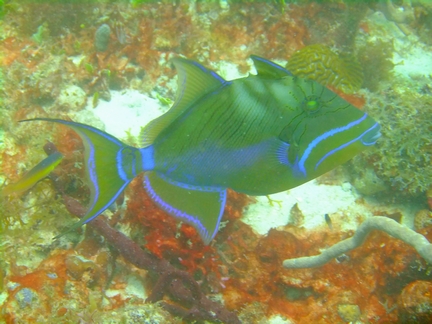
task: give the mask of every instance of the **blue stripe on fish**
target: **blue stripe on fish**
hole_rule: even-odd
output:
[[[119,195],[125,188],[129,183],[131,181],[124,183],[113,197],[104,205],[98,210],[95,213],[94,211],[94,215],[83,221],[83,224],[85,224],[89,222],[98,216],[106,210],[110,206],[113,204]],[[90,207],[94,207],[94,203],[93,205]]]
[[[310,155],[313,149],[321,142],[330,137],[335,135],[335,134],[343,132],[359,124],[363,121],[369,116],[365,113],[362,117],[352,122],[351,122],[344,126],[331,129],[317,137],[311,142],[305,150],[299,162],[298,167],[301,173],[306,177],[307,173],[305,166],[306,161]],[[358,137],[350,142],[351,143],[359,139]],[[315,168],[316,168],[318,164],[322,162],[320,159],[321,162],[318,163]]]
[[[255,64],[256,64],[256,61],[263,63],[277,69],[278,70],[285,73],[290,76],[294,76],[293,75],[290,71],[275,63],[265,59],[261,57],[255,56],[253,56],[252,59],[253,59]]]
[[[196,62],[192,62],[193,65],[197,67],[204,72],[210,75],[214,78],[218,80],[221,84],[221,85],[225,83],[226,81],[215,72],[206,68],[202,65]],[[185,81],[186,83],[186,80]]]
[[[99,197],[99,189],[95,164],[95,151],[93,143],[90,140],[85,134],[81,134],[82,138],[82,140],[87,142],[89,151],[89,155],[88,159],[87,164],[88,175],[93,185],[94,194],[94,198],[92,203],[89,208],[89,210],[93,209],[93,208]]]
[[[370,146],[376,144],[377,140],[379,139],[381,135],[380,130],[381,126],[377,123],[375,123],[370,129],[366,131],[362,134],[363,136],[361,140],[362,144],[363,144],[366,146]],[[372,135],[373,136],[369,138],[370,135]]]
[[[96,170],[95,161],[95,149],[93,144],[89,137],[82,133],[80,134],[83,139],[87,143],[89,150],[89,154],[88,161],[87,165],[89,178],[93,185],[94,195],[93,202],[87,210],[92,210],[98,201],[100,194],[100,190],[98,182],[98,178]],[[131,179],[127,179],[126,175],[124,173],[124,178],[121,179],[125,182],[113,197],[104,205],[90,217],[83,222],[84,225],[89,222],[95,218],[99,215],[110,206],[114,203],[118,196],[124,189],[129,183]],[[122,143],[114,138],[99,131],[95,133],[97,133],[118,146],[122,148]],[[117,163],[118,173],[121,178],[120,172],[124,172],[121,167]],[[93,132],[96,130],[92,127],[83,127]],[[117,152],[121,155],[122,149]],[[72,125],[75,123],[67,123]]]
[[[124,145],[123,143],[114,137],[98,129],[88,125],[79,123],[62,120],[58,119],[41,118],[37,118],[33,120],[38,120],[55,122],[67,125],[71,127],[78,125],[82,128],[86,129],[101,136],[105,138],[111,142],[119,146],[119,147],[123,147]],[[87,139],[89,139],[88,136]]]
[[[124,181],[129,181],[128,177],[123,167],[123,149],[120,149],[117,153],[117,159],[116,157],[117,164],[118,174],[120,178]]]
[[[146,171],[152,170],[155,168],[154,153],[154,149],[153,145],[150,145],[150,146],[143,148],[139,149],[142,159],[142,169]]]
[[[359,136],[349,141],[342,145],[341,145],[330,151],[326,154],[319,160],[315,166],[315,171],[323,161],[330,156],[338,151],[339,151],[357,141],[362,139],[365,135],[373,130],[379,125],[377,124],[374,125],[374,126],[364,132]],[[367,144],[363,143],[363,141],[361,142],[365,145],[372,145],[375,143]]]

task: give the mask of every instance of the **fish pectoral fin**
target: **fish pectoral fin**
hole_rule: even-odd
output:
[[[222,216],[226,200],[226,189],[207,187],[192,186],[172,181],[157,172],[146,172],[144,179],[144,186],[151,198],[166,212],[191,225],[197,230],[205,244],[209,244],[217,233]]]

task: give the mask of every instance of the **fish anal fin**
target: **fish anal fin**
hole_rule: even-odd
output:
[[[199,233],[205,244],[209,244],[216,234],[221,220],[226,200],[226,190],[218,188],[203,188],[186,185],[172,181],[153,171],[151,172],[146,172],[144,179],[144,186],[152,199],[165,211],[176,218],[193,226]]]

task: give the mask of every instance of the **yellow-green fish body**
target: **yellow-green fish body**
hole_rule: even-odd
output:
[[[257,75],[231,81],[226,81],[212,71],[193,61],[179,58],[172,60],[179,73],[177,98],[172,108],[165,114],[149,123],[142,133],[143,148],[139,149],[125,145],[110,135],[90,126],[61,120],[51,120],[71,126],[82,137],[86,150],[86,164],[92,192],[91,205],[87,214],[76,226],[86,223],[104,211],[132,179],[141,172],[145,172],[144,186],[153,200],[169,213],[194,226],[199,232],[205,243],[209,243],[217,232],[224,208],[227,188],[252,195],[265,195],[290,189],[314,178],[343,163],[366,147],[375,143],[379,136],[379,125],[365,113],[357,109],[328,89],[313,81],[292,76],[289,71],[267,60],[254,56],[253,61],[258,71]]]
[[[161,131],[153,142],[156,170],[173,180],[189,184],[229,188],[252,195],[266,195],[286,190],[299,185],[322,174],[347,160],[364,147],[362,141],[354,141],[346,151],[341,151],[335,156],[330,155],[324,158],[325,153],[342,145],[357,133],[365,132],[377,124],[363,112],[357,109],[326,88],[312,81],[291,77],[279,79],[270,79],[256,76],[228,82],[210,96],[205,96],[189,107],[186,112]],[[340,131],[339,135],[327,132],[345,126],[347,120],[359,122],[350,128]],[[322,107],[306,107],[311,102]]]
[[[8,195],[14,193],[20,193],[28,190],[34,186],[38,182],[48,176],[63,159],[63,155],[59,152],[55,152],[50,155],[39,163],[33,168],[24,175],[20,180],[15,183],[10,184],[5,187],[2,191],[2,195]]]

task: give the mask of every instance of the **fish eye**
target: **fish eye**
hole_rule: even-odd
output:
[[[314,113],[320,109],[321,105],[321,103],[318,96],[312,95],[314,96],[310,96],[306,97],[302,104],[303,108],[304,111],[310,113]]]

